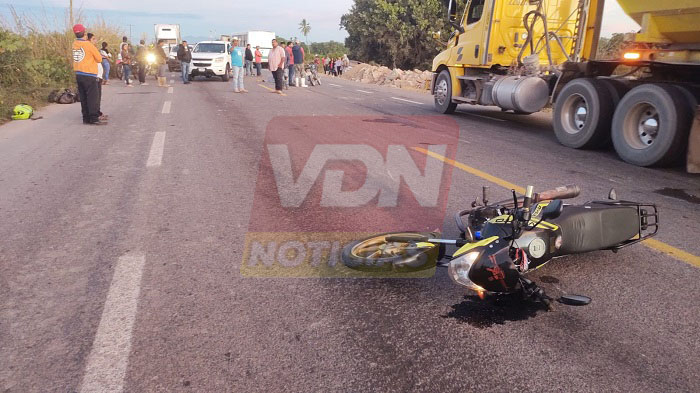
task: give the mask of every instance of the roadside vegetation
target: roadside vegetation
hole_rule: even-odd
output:
[[[46,104],[49,92],[56,89],[73,88],[75,84],[72,68],[71,49],[74,36],[66,21],[64,30],[56,31],[55,27],[59,25],[45,17],[21,15],[11,9],[13,20],[0,19],[0,123],[10,119],[14,106],[21,103],[28,104],[36,108]],[[76,20],[86,25],[88,31],[96,34],[99,42],[105,41],[109,43],[109,47],[114,51],[120,41],[121,33],[118,29],[110,26],[102,19],[86,21],[79,16]]]

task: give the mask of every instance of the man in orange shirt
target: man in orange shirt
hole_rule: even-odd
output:
[[[73,68],[76,75],[76,80],[81,103],[82,115],[84,124],[99,125],[107,124],[106,121],[99,120],[99,99],[98,80],[97,76],[98,72],[98,63],[102,62],[102,57],[95,45],[94,45],[85,38],[85,27],[81,24],[77,24],[72,28],[76,37],[72,47],[73,63]]]

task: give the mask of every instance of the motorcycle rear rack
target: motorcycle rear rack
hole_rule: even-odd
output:
[[[631,245],[641,242],[654,236],[657,234],[659,227],[659,215],[658,210],[655,204],[640,203],[627,201],[595,201],[592,203],[614,206],[626,206],[635,207],[639,218],[638,227],[638,232],[636,237],[623,242],[607,249],[614,252]]]

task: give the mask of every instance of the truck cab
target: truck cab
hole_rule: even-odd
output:
[[[459,104],[494,106],[521,114],[529,114],[554,106],[552,119],[556,138],[565,146],[580,149],[604,148],[611,145],[624,161],[638,166],[674,166],[687,157],[688,169],[694,161],[700,167],[700,159],[687,154],[688,146],[700,146],[700,131],[691,130],[700,95],[700,0],[669,2],[654,0],[618,0],[622,8],[643,27],[628,44],[630,49],[620,59],[602,60],[596,59],[605,0],[567,1],[523,0],[467,0],[461,14],[456,0],[450,0],[447,20],[453,29],[445,49],[434,58],[432,70],[434,74],[431,86],[436,111],[452,114]]]

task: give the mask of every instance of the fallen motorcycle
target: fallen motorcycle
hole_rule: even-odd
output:
[[[321,81],[318,75],[317,69],[317,65],[312,63],[313,64],[307,65],[305,67],[305,76],[307,79],[308,83],[312,86],[321,85]]]
[[[439,233],[396,232],[383,234],[352,242],[343,248],[342,261],[346,266],[357,270],[406,272],[427,269],[437,266],[447,266],[450,278],[455,282],[477,293],[482,300],[485,296],[516,295],[542,304],[551,309],[553,300],[536,284],[524,276],[555,258],[599,250],[610,250],[614,252],[654,236],[658,230],[658,211],[655,205],[618,200],[613,189],[606,200],[586,202],[580,205],[565,205],[562,200],[577,197],[581,190],[576,186],[566,186],[535,194],[532,186],[528,186],[524,197],[519,197],[512,189],[512,199],[488,204],[488,187],[484,187],[481,199],[477,198],[472,204],[472,208],[455,213],[455,221],[461,233],[460,239],[441,239]],[[558,299],[562,304],[583,305],[590,303],[590,298],[577,295],[564,295]],[[446,244],[459,247],[450,257],[444,255]],[[448,259],[447,263],[437,263],[442,258]]]

